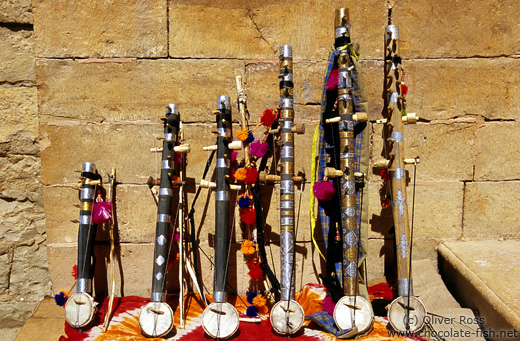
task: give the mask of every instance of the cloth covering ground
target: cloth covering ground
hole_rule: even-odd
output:
[[[133,296],[114,299],[114,310],[109,329],[105,334],[101,332],[108,299],[100,303],[98,312],[91,328],[81,333],[69,326],[64,320],[66,336],[62,336],[59,341],[77,341],[81,340],[90,341],[115,340],[119,341],[126,340],[165,340],[161,338],[147,338],[142,335],[138,323],[138,317],[141,309],[151,299]],[[164,339],[169,340],[206,340],[211,339],[204,331],[201,325],[201,319],[204,308],[200,296],[193,294],[185,297],[185,304],[187,308],[185,327],[182,331],[179,327],[180,316],[178,296],[173,296],[167,301],[174,311],[174,317],[175,329]],[[262,341],[288,339],[283,336],[274,334],[268,314],[261,315],[262,320],[260,323],[240,322],[239,329],[229,340],[235,340]],[[321,303],[326,295],[326,290],[322,285],[308,284],[296,295],[296,300],[303,308],[307,317],[321,310]],[[387,318],[376,317],[373,331],[368,335],[357,340],[425,340],[419,337],[409,338],[390,336],[387,328],[388,322]],[[318,325],[310,321],[306,321],[304,327],[295,335],[291,337],[303,341],[307,340],[332,341],[337,339],[320,329]],[[235,305],[241,317],[247,317],[245,313],[248,305],[245,297],[230,296],[228,301]]]

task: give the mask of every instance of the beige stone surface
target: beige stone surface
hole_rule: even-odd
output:
[[[31,0],[5,0],[0,3],[0,22],[5,23],[14,23],[33,24],[33,18],[31,4]]]
[[[34,61],[34,47],[33,32],[26,29],[11,29],[7,27],[0,27],[0,82],[34,84],[35,80]],[[0,4],[0,13],[2,13],[1,6]]]
[[[519,244],[518,240],[483,240],[485,241],[445,242],[438,249],[444,263],[444,270],[453,275],[449,281],[454,287],[455,291],[464,304],[479,311],[481,316],[484,320],[483,324],[486,330],[491,329],[498,333],[502,330],[520,329],[520,301],[518,297],[518,273],[517,269],[520,261]],[[500,339],[494,336],[489,339]]]
[[[282,4],[272,1],[264,2],[225,0],[218,4],[204,0],[193,1],[177,1],[170,4],[170,56],[176,57],[257,58],[271,58],[278,53],[278,47],[283,44],[293,45],[295,57],[305,59],[325,59],[328,49],[334,40],[333,31],[334,10],[339,7],[349,7],[352,24],[351,36],[354,41],[361,42],[361,58],[382,59],[384,28],[387,23],[387,11],[385,5],[375,0],[366,1],[361,4],[349,0],[340,4],[334,3],[306,1],[289,1]],[[511,55],[519,52],[514,42],[518,41],[519,35],[514,15],[520,13],[520,8],[514,0],[465,4],[444,0],[433,3],[422,1],[403,1],[396,4],[393,14],[393,23],[400,27],[401,49],[404,58],[434,58]],[[475,29],[481,34],[474,34]]]
[[[520,69],[520,60],[516,58],[473,58],[469,59],[450,59],[402,61],[406,72],[405,81],[409,88],[407,99],[408,112],[415,112],[422,118],[430,120],[452,118],[467,115],[476,115],[491,119],[513,119],[517,117],[520,104],[518,97],[513,94],[520,92],[520,87],[516,78],[519,73],[512,71]]]
[[[471,239],[482,239],[508,237],[518,238],[520,235],[520,225],[516,215],[517,209],[516,203],[519,199],[520,187],[520,181],[509,181],[505,182],[472,182],[466,184],[464,206],[463,236],[466,240]]]
[[[34,313],[20,331],[16,339],[20,341],[28,340],[37,338],[38,340],[47,341],[47,340],[52,341],[59,339],[60,336],[65,334],[64,330],[65,326],[65,315],[64,308],[57,305],[52,297],[47,297],[39,303]]]
[[[426,180],[430,181],[447,180],[471,180],[473,176],[473,154],[475,146],[474,136],[477,125],[460,123],[454,124],[421,124],[405,125],[403,133],[405,142],[404,157],[411,158],[420,157],[420,161],[417,167],[417,181]],[[384,152],[382,141],[382,125],[373,125],[374,129],[371,160],[381,159]],[[380,169],[369,173],[370,179],[374,177],[379,178]],[[413,180],[413,164],[407,167],[409,177]]]
[[[155,1],[147,2],[131,0],[114,2],[98,1],[92,1],[58,2],[50,0],[38,0],[32,2],[34,14],[34,28],[37,39],[36,55],[40,57],[55,57],[59,58],[76,57],[131,57],[154,58],[167,57],[167,14],[166,1]]]
[[[401,52],[404,58],[435,58],[510,55],[518,53],[518,47],[514,43],[518,38],[520,33],[517,28],[517,22],[511,17],[520,12],[520,7],[516,1],[511,0],[476,2],[468,3],[469,2],[443,0],[433,3],[426,0],[415,1],[407,0],[396,3],[393,13],[393,23],[399,26],[401,41]],[[480,34],[475,34],[475,29]]]
[[[30,145],[29,149],[24,152],[34,154],[37,150],[32,146],[35,142],[38,131],[38,126],[37,93],[35,87],[17,87],[15,88],[0,88],[0,112],[2,116],[2,128],[0,132],[0,143],[4,143],[19,139],[23,139],[27,141],[17,141],[16,145],[11,146],[8,148],[17,148],[19,153],[23,142]]]
[[[414,237],[420,238],[451,239],[462,237],[462,222],[461,218],[463,211],[464,183],[457,181],[431,182],[418,182],[416,186],[415,201],[414,226]],[[378,183],[370,183],[368,187],[369,199],[369,238],[390,238],[388,231],[393,225],[393,221],[391,208],[382,209],[380,202],[380,195],[381,185]],[[413,196],[413,183],[411,182],[407,188],[407,195],[408,209],[411,227]]]
[[[244,63],[237,60],[135,60],[131,59],[79,60],[58,60],[38,59],[36,69],[38,81],[40,121],[46,123],[58,120],[67,120],[76,119],[91,122],[130,120],[156,120],[164,114],[168,103],[177,103],[183,122],[213,122],[214,118],[212,112],[216,109],[218,96],[223,95],[231,96],[233,104],[236,94],[235,75],[243,75]]]
[[[520,153],[520,125],[516,122],[485,122],[477,131],[476,135],[475,156],[475,181],[488,181],[515,180],[519,180],[516,163],[517,159],[515,156]]]

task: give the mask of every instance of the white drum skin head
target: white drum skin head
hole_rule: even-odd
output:
[[[412,309],[409,310],[408,320],[409,322],[409,329],[406,328],[406,304],[408,301],[408,297],[400,296],[392,301],[389,307],[387,316],[391,325],[396,331],[405,332],[409,331],[412,332],[419,332],[424,326],[424,321],[427,314],[425,306],[417,297],[411,296],[409,298],[409,305]]]
[[[144,335],[150,337],[161,337],[168,334],[173,329],[174,323],[174,317],[172,309],[167,303],[161,302],[150,302],[141,309],[139,317],[139,327]]]
[[[65,317],[67,322],[71,327],[76,329],[85,327],[92,321],[97,310],[96,307],[97,304],[89,294],[85,293],[75,293],[68,299],[65,305]]]
[[[294,334],[302,327],[305,317],[303,309],[300,304],[293,300],[288,301],[282,300],[275,304],[272,308],[270,315],[270,321],[272,325],[274,330],[279,334],[286,335]]]
[[[356,296],[344,296],[336,304],[333,315],[335,323],[340,330],[349,329],[353,328],[355,321],[355,325],[358,329],[359,334],[363,333],[369,329],[373,325],[374,315],[370,304],[366,299],[358,295]]]
[[[216,339],[226,339],[232,336],[238,330],[239,324],[239,318],[238,313],[234,306],[229,303],[226,302],[222,303],[213,303],[206,307],[202,316],[202,326],[205,332],[210,336]]]

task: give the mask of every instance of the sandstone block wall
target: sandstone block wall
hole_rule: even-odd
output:
[[[29,1],[1,1],[0,6],[0,135],[0,334],[9,339],[30,315],[40,299],[52,293],[48,273],[45,220],[42,185],[40,176],[41,166],[38,133],[39,129],[36,84],[35,80],[33,18]]]
[[[188,157],[188,205],[192,200],[208,154],[201,147],[213,143],[213,112],[218,95],[236,96],[235,75],[242,75],[248,92],[248,105],[254,123],[266,107],[275,107],[278,99],[278,46],[292,44],[295,63],[295,87],[296,121],[306,125],[307,133],[296,137],[296,168],[310,173],[312,134],[319,121],[321,94],[330,46],[333,42],[333,13],[338,6],[351,8],[353,40],[359,42],[370,106],[371,160],[382,157],[381,127],[375,124],[382,111],[383,35],[387,20],[384,0],[330,2],[321,0],[253,1],[161,0],[157,1],[131,0],[113,2],[85,0],[69,1],[33,0],[35,75],[28,82],[37,86],[25,88],[17,97],[37,97],[43,187],[50,277],[55,291],[69,287],[74,282],[68,271],[75,262],[79,204],[75,184],[83,161],[95,162],[104,178],[113,166],[118,168],[117,211],[118,294],[149,296],[156,208],[145,182],[150,175],[158,177],[159,157],[148,150],[161,144],[155,139],[163,133],[160,119],[168,102],[178,104],[184,123],[185,137],[192,150]],[[496,238],[518,238],[520,229],[514,205],[520,181],[517,175],[520,55],[518,47],[520,4],[514,0],[455,1],[399,0],[393,12],[394,23],[400,26],[401,50],[409,90],[407,111],[419,113],[420,123],[405,128],[406,154],[410,157],[419,156],[415,206],[414,257],[436,260],[436,247],[441,240]],[[377,278],[393,268],[393,241],[389,231],[392,225],[390,209],[382,210],[379,203],[380,176],[376,170],[368,173],[369,217],[369,278]],[[297,238],[297,287],[316,280],[324,266],[312,245],[309,218],[309,183],[303,188]],[[199,243],[210,259],[213,255],[214,198],[204,189],[195,207]],[[239,249],[243,236],[237,222],[232,243],[230,261],[230,282],[241,293],[248,289],[247,267]],[[269,247],[279,274],[278,188],[264,187],[264,202],[268,205],[267,222],[272,242]],[[98,230],[96,291],[106,292],[103,263],[107,254],[106,233]],[[202,271],[209,280],[214,275],[209,260],[202,255]],[[176,268],[169,275],[169,289],[178,288]],[[22,66],[4,77],[16,77]],[[33,42],[31,31],[24,46]],[[205,283],[211,292],[211,279]],[[11,37],[24,32],[10,32]]]

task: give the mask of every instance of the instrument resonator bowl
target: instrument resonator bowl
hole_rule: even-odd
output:
[[[68,324],[73,328],[82,328],[88,325],[92,321],[97,310],[96,306],[97,304],[89,294],[85,293],[75,293],[68,299],[65,305],[65,317]]]
[[[213,303],[206,307],[202,316],[202,326],[205,332],[214,339],[226,339],[232,336],[238,330],[239,324],[239,318],[238,313],[234,306],[229,303],[226,302],[222,303]]]
[[[274,329],[278,334],[287,335],[296,333],[302,326],[305,318],[305,316],[302,306],[294,300],[281,300],[275,304],[272,308],[270,315],[270,321]]]
[[[144,335],[150,337],[161,337],[168,334],[173,329],[174,323],[174,317],[172,309],[167,303],[161,302],[150,302],[142,308],[139,317],[139,327]]]
[[[387,316],[391,325],[396,331],[405,332],[412,332],[412,333],[420,331],[424,326],[424,322],[427,315],[426,309],[424,305],[417,297],[413,296],[408,297],[406,296],[400,296],[392,301],[389,307]],[[407,329],[406,323],[407,319],[409,325]],[[406,314],[407,309],[409,312],[407,318]],[[409,304],[405,303],[409,302]]]
[[[356,326],[360,334],[365,332],[372,326],[374,318],[370,303],[366,299],[359,295],[355,296],[348,295],[341,298],[336,304],[333,315],[335,323],[340,330],[350,329]]]

